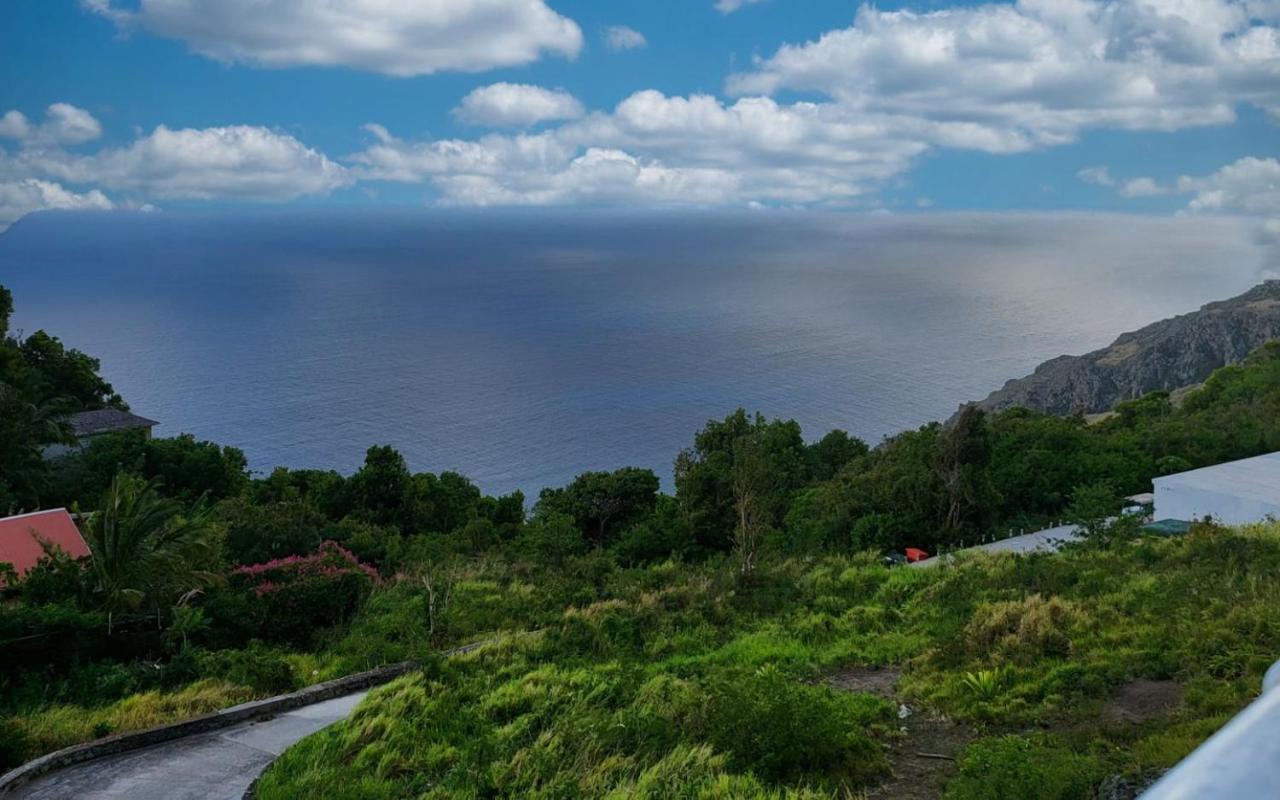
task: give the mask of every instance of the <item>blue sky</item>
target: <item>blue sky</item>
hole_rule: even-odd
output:
[[[0,36],[0,229],[28,212],[48,208],[170,208],[256,204],[812,207],[894,211],[1052,209],[1243,214],[1280,231],[1280,4],[1273,0],[1030,0],[1015,4],[881,3],[872,8],[830,0],[440,0],[415,4],[367,0],[6,0]]]

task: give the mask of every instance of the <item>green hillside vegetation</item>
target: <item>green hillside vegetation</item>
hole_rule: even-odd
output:
[[[297,747],[266,779],[262,796],[388,796],[841,796],[891,773],[902,738],[897,704],[961,720],[964,749],[947,790],[954,797],[1088,797],[1104,773],[1136,773],[1173,763],[1247,702],[1278,649],[1280,529],[1229,531],[1206,526],[1179,541],[1141,539],[1130,524],[1099,525],[1125,494],[1149,490],[1152,476],[1280,449],[1280,343],[1271,343],[1174,404],[1163,392],[1122,404],[1100,424],[1015,409],[991,416],[969,408],[950,425],[930,424],[870,446],[838,430],[807,442],[798,424],[739,411],[708,423],[676,458],[673,495],[645,468],[588,473],[527,503],[521,492],[493,498],[459,473],[415,473],[393,447],[374,446],[356,473],[282,469],[255,478],[240,450],[187,436],[149,440],[131,432],[100,437],[84,450],[48,463],[42,447],[70,441],[63,414],[124,403],[97,373],[97,362],[41,332],[20,340],[8,331],[9,295],[0,288],[0,499],[9,512],[65,505],[93,513],[82,525],[95,558],[76,563],[53,551],[0,608],[0,769],[71,743],[191,715],[383,664],[417,658],[427,667],[376,694],[352,720]],[[1065,518],[1089,522],[1088,543],[1062,555],[969,559],[938,569],[885,569],[879,555],[908,546],[949,550]],[[1138,680],[1175,681],[1183,701],[1170,720],[1106,724],[1108,698]],[[867,693],[840,676],[876,665],[901,673],[895,689]],[[476,640],[494,643],[464,658],[436,660],[439,649]]]
[[[873,665],[900,668],[899,698],[911,707],[937,709],[964,723],[972,740],[946,793],[951,798],[1092,798],[1094,786],[1107,774],[1140,773],[1174,764],[1255,695],[1261,675],[1280,649],[1280,590],[1271,579],[1280,565],[1280,526],[1239,531],[1203,526],[1182,540],[1135,539],[1053,555],[967,559],[940,569],[887,569],[865,555],[772,561],[758,570],[748,591],[721,563],[620,568],[602,556],[584,557],[575,569],[522,575],[500,561],[474,566],[462,577],[454,613],[465,630],[487,627],[468,616],[500,617],[517,629],[490,635],[494,643],[463,657],[438,661],[375,692],[350,719],[292,748],[259,783],[261,798],[544,797],[839,797],[886,774],[889,748],[898,740],[897,702],[837,687],[842,670]],[[1109,698],[1136,679],[1178,681],[1186,701],[1169,715],[1127,724],[1112,720]],[[385,619],[420,614],[406,586],[365,611],[344,644],[397,628]]]

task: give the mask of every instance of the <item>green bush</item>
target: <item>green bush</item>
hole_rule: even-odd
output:
[[[776,667],[767,666],[750,673],[731,672],[713,677],[709,687],[711,709],[707,724],[709,742],[719,751],[728,754],[732,766],[777,783],[821,775],[863,781],[883,772],[888,765],[879,745],[865,733],[870,722],[889,720],[889,710],[886,702],[869,696],[841,693],[827,686],[806,684]]]
[[[250,615],[254,638],[306,647],[313,644],[321,631],[350,619],[367,598],[378,581],[377,572],[335,542],[325,542],[314,555],[303,557],[294,556],[236,569],[230,575],[231,588],[241,595],[243,605]]]
[[[200,669],[205,676],[219,678],[236,685],[248,687],[259,695],[278,695],[299,688],[300,682],[287,661],[281,653],[255,642],[243,650],[227,650],[200,654]]]
[[[1102,777],[1100,764],[1093,758],[1073,752],[1055,737],[1044,735],[1029,736],[1008,735],[980,740],[967,747],[959,762],[959,774],[946,786],[945,800],[1092,800],[1095,785]]]
[[[24,731],[12,720],[0,717],[0,775],[22,764],[27,760],[31,745]]]

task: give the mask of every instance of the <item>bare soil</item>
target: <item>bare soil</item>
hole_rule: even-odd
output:
[[[1179,683],[1172,681],[1137,680],[1122,686],[1114,692],[1104,708],[1101,716],[1104,722],[1123,724],[1137,724],[1165,716],[1182,705],[1185,690]]]
[[[883,782],[867,791],[866,800],[939,800],[948,780],[956,773],[956,761],[961,752],[977,735],[972,728],[931,710],[912,707],[909,716],[898,721],[901,736],[888,743],[886,753],[890,763],[891,773]],[[1121,726],[1137,724],[1164,717],[1183,704],[1184,686],[1174,681],[1137,680],[1120,687],[1110,696],[1098,719],[1104,723]],[[903,702],[895,690],[901,673],[898,669],[852,666],[828,675],[825,682],[842,691],[870,693],[884,698],[900,706]]]
[[[886,754],[890,762],[891,774],[880,784],[868,790],[866,800],[936,800],[941,797],[946,781],[956,772],[955,760],[965,746],[976,737],[970,728],[932,711],[912,707],[910,715],[898,722],[902,735],[888,744]],[[872,693],[900,705],[902,701],[894,689],[901,672],[892,668],[849,667],[833,674],[826,679],[831,685],[844,691]]]

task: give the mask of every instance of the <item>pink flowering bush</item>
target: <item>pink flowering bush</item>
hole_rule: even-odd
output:
[[[270,642],[283,642],[298,646],[309,646],[318,632],[349,619],[365,601],[379,580],[377,571],[335,542],[325,541],[312,555],[287,557],[237,568],[229,576],[230,590],[240,596],[241,608],[248,614],[254,637]]]

